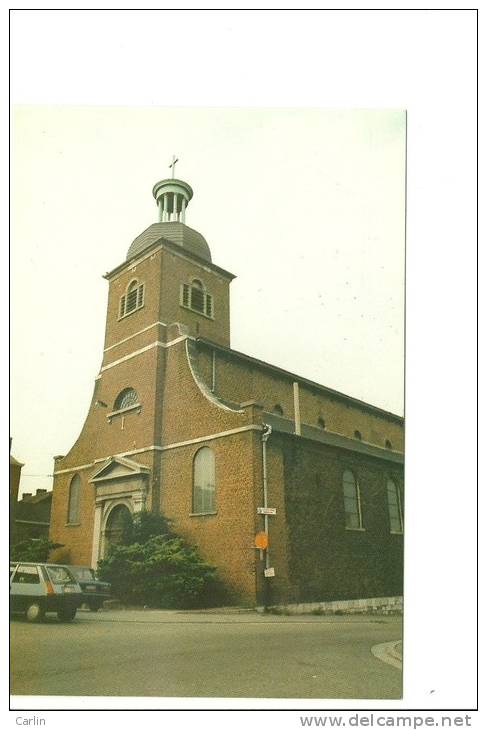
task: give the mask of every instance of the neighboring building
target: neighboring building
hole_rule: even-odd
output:
[[[35,495],[28,493],[23,493],[21,500],[17,502],[15,511],[14,534],[13,544],[29,538],[35,538],[48,537],[49,533],[52,496],[52,492],[45,489],[37,489]]]
[[[105,276],[109,285],[104,353],[89,411],[79,438],[66,456],[56,457],[50,539],[64,545],[71,563],[95,565],[110,543],[118,541],[124,515],[146,509],[162,512],[188,541],[198,545],[203,556],[216,567],[237,602],[262,603],[265,583],[273,601],[303,601],[397,595],[402,593],[403,418],[230,349],[229,287],[234,275],[212,262],[209,246],[201,234],[185,225],[185,209],[193,194],[189,184],[172,178],[156,184],[153,191],[159,210],[159,219],[132,242],[126,260]],[[254,546],[255,534],[265,528],[265,518],[257,511],[265,502],[277,512],[268,518],[269,549],[264,561]],[[263,578],[264,566],[274,568],[275,577]]]
[[[13,535],[14,526],[19,489],[22,468],[24,464],[20,462],[9,453],[9,527],[11,540]],[[10,449],[11,447],[12,440],[10,437]]]
[[[19,491],[21,472],[23,465],[10,454],[10,487],[9,491],[10,503],[10,544],[13,545],[28,538],[48,537],[49,532],[52,492],[45,489],[37,489],[35,495],[28,493],[23,493],[19,501]]]

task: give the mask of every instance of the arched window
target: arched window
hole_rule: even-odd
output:
[[[121,410],[139,404],[138,393],[132,388],[126,388],[120,392],[115,401],[114,406],[114,410]]]
[[[213,299],[212,295],[208,293],[202,281],[198,279],[193,279],[190,283],[186,283],[181,286],[181,305],[186,308],[204,315],[210,318],[213,318]]]
[[[280,404],[276,404],[273,409],[273,413],[280,416],[283,416],[284,412],[282,407]]]
[[[326,426],[325,419],[321,416],[320,415],[317,422],[320,429],[325,430]]]
[[[68,508],[68,523],[78,523],[79,521],[81,486],[81,481],[80,477],[77,473],[72,479],[69,487]]]
[[[190,289],[190,305],[192,309],[201,313],[205,312],[205,294],[203,285],[201,281],[195,279],[192,283]]]
[[[385,448],[391,450],[392,448],[392,444],[390,440],[386,439],[385,442]]]
[[[387,496],[390,526],[390,531],[394,533],[403,533],[403,525],[401,501],[401,496],[398,485],[391,479],[387,479]]]
[[[354,475],[350,470],[346,470],[343,475],[343,487],[345,518],[345,524],[348,529],[362,529],[362,515],[359,485],[356,480]]]
[[[121,318],[142,307],[144,303],[144,284],[140,283],[136,280],[132,280],[128,286],[125,294],[120,298],[120,304],[119,317]]]
[[[195,455],[193,466],[193,495],[192,512],[196,514],[215,512],[216,507],[215,492],[215,460],[213,451],[207,447],[203,447]]]
[[[360,431],[356,430],[354,432],[354,438],[356,438],[358,440],[362,440],[362,435]]]

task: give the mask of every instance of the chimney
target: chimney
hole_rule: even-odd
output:
[[[37,490],[36,488],[36,496],[43,494],[45,494],[47,491],[47,489],[38,488]]]
[[[30,493],[24,492],[22,495],[22,501],[27,501],[32,497],[32,493]]]

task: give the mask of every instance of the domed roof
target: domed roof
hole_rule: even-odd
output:
[[[142,252],[151,245],[161,238],[168,240],[180,246],[189,253],[197,256],[207,261],[211,262],[211,254],[209,246],[205,239],[200,233],[181,222],[174,221],[172,222],[161,222],[152,224],[133,241],[128,250],[127,256],[127,260],[132,258]]]

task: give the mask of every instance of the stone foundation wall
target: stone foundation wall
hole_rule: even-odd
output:
[[[387,615],[391,614],[402,615],[403,611],[403,596],[394,596],[392,597],[381,597],[349,600],[287,604],[282,604],[269,607],[266,612],[286,615],[303,614],[326,615],[357,614],[372,614]],[[265,611],[264,607],[258,607],[257,611],[261,612]]]

